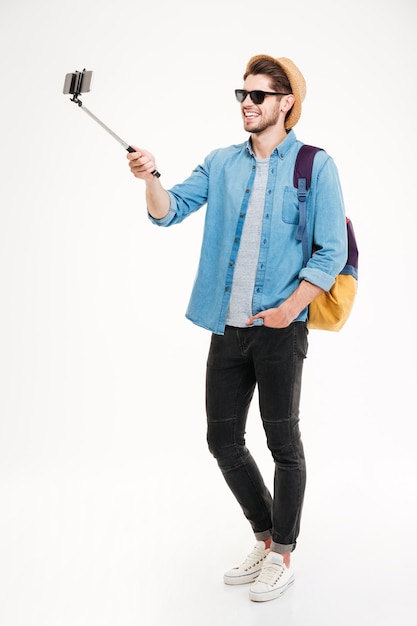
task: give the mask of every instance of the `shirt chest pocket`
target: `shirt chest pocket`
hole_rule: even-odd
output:
[[[292,224],[299,224],[299,214],[298,203],[297,190],[293,187],[285,187],[284,190],[282,210],[282,219],[285,223]]]

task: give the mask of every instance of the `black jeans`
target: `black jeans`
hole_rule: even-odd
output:
[[[207,362],[206,395],[206,406],[208,423],[207,438],[210,451],[216,459],[227,483],[238,501],[258,540],[265,539],[272,535],[273,549],[280,552],[288,552],[294,550],[299,532],[306,478],[305,460],[299,428],[299,409],[303,363],[307,353],[308,331],[305,322],[294,322],[287,328],[277,329],[261,326],[251,327],[246,329],[226,327],[224,335],[213,335]],[[275,463],[274,493],[272,497],[245,443],[245,429],[248,412],[256,384],[258,385],[259,407],[268,446]]]

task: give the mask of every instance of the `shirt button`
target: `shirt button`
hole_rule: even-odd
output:
[[[267,239],[264,239],[263,242],[265,245],[267,243]]]
[[[233,266],[233,262],[231,260],[229,263],[230,268],[231,267]]]
[[[240,213],[240,218],[241,218],[245,217],[245,214],[244,213]]]
[[[246,193],[250,193],[250,189],[246,189]]]
[[[225,286],[225,290],[227,293],[230,289],[231,288],[227,286],[226,288]]]
[[[237,242],[235,243],[239,242],[239,238],[237,236],[234,240],[234,242]]]

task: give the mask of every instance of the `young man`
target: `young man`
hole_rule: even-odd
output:
[[[256,539],[255,547],[241,565],[224,574],[225,584],[252,583],[248,596],[256,602],[279,597],[295,580],[289,559],[298,538],[305,485],[305,462],[299,427],[299,407],[303,362],[307,352],[307,319],[309,303],[324,290],[329,290],[346,261],[347,248],[344,206],[337,171],[333,160],[323,151],[316,153],[307,201],[307,223],[309,243],[316,250],[304,268],[301,242],[297,241],[298,203],[293,181],[294,164],[301,144],[292,130],[300,116],[306,88],[302,74],[290,59],[259,55],[250,59],[245,72],[243,88],[234,92],[240,104],[244,129],[251,135],[246,143],[212,151],[184,182],[167,191],[152,173],[157,169],[154,157],[144,148],[128,155],[132,173],[145,181],[148,212],[152,221],[162,227],[178,223],[207,203],[206,218],[199,267],[186,315],[190,320],[212,332],[211,344],[207,362],[206,401],[209,448],[250,524]],[[256,384],[267,444],[275,463],[274,489],[271,495],[245,443],[246,419]]]

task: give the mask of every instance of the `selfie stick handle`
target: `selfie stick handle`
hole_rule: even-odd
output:
[[[136,150],[133,148],[123,140],[107,126],[98,118],[86,107],[83,104],[78,98],[76,102],[85,113],[87,114],[95,121],[115,139],[120,144],[129,152],[132,153]],[[161,177],[160,174],[157,170],[155,170],[150,173],[157,178]]]

